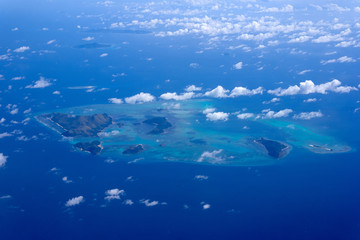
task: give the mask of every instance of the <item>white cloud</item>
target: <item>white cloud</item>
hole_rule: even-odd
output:
[[[91,37],[89,36],[85,38],[81,38],[83,39],[81,40],[88,41],[94,40],[94,37]]]
[[[146,207],[152,207],[157,205],[160,203],[157,201],[151,201],[148,199],[144,200],[143,198],[141,201],[140,199],[140,203],[144,204]]]
[[[207,120],[212,121],[227,121],[229,116],[229,114],[228,113],[220,112],[214,112],[210,113],[207,113],[206,116]]]
[[[196,95],[195,94],[194,92],[187,92],[180,95],[179,95],[175,92],[172,93],[168,92],[169,93],[165,93],[160,96],[160,98],[161,98],[165,100],[187,100],[192,98]]]
[[[62,94],[59,92],[61,91],[55,91],[51,94],[58,95]]]
[[[198,162],[202,162],[206,161],[212,163],[218,163],[224,161],[224,158],[220,156],[218,156],[223,150],[221,149],[219,150],[215,150],[211,152],[207,151],[203,152],[200,157],[197,161]]]
[[[239,119],[243,119],[241,120],[246,119],[253,118],[256,116],[252,113],[240,113],[242,114],[238,114],[237,117]]]
[[[243,65],[243,62],[239,62],[235,64],[234,63],[233,67],[238,70],[242,69]]]
[[[107,100],[111,103],[116,104],[122,104],[123,102],[123,100],[119,98],[110,98]]]
[[[250,96],[258,94],[262,94],[264,90],[262,87],[259,87],[255,89],[251,90],[248,89],[243,87],[235,87],[231,92],[230,97],[245,96]]]
[[[78,205],[83,202],[84,202],[84,197],[82,196],[77,196],[79,197],[75,197],[70,199],[66,202],[65,206],[70,207]]]
[[[269,119],[278,118],[287,117],[294,111],[291,109],[284,109],[277,112],[271,111],[266,112],[263,116],[263,118],[271,118]]]
[[[108,56],[108,53],[104,53],[100,55],[101,58],[104,57]]]
[[[294,115],[293,119],[294,118],[295,119],[310,120],[310,119],[322,117],[323,115],[320,110],[319,111],[307,112],[303,112],[299,114]]]
[[[105,194],[106,195],[105,199],[110,201],[111,200],[115,199],[120,200],[120,196],[124,195],[125,193],[125,191],[124,190],[120,190],[116,188],[115,189],[111,189],[106,191]]]
[[[216,108],[206,108],[203,112],[203,114],[206,114],[211,113],[216,111]]]
[[[341,7],[338,5],[334,3],[331,3],[324,6],[328,9],[326,10],[332,11],[336,11],[341,12],[350,11],[350,9],[346,7]]]
[[[57,41],[54,39],[53,40],[49,40],[47,43],[47,45],[49,45]]]
[[[208,180],[209,177],[204,175],[196,175],[194,178],[198,180]]]
[[[341,57],[337,58],[339,59],[322,60],[321,62],[323,65],[331,63],[349,63],[356,62],[356,60],[351,57],[345,56]]]
[[[6,166],[5,165],[8,157],[4,155],[2,154],[4,153],[0,153],[0,167]]]
[[[25,76],[17,76],[19,77],[14,77],[10,80],[12,80],[16,81],[25,79]]]
[[[293,95],[302,94],[309,94],[314,93],[327,94],[329,91],[339,93],[348,93],[351,91],[358,90],[357,88],[348,86],[341,86],[341,82],[339,80],[335,79],[330,82],[324,83],[319,85],[315,85],[311,80],[307,80],[303,82],[300,82],[299,87],[298,85],[294,85],[289,87],[285,89],[279,88],[273,90],[269,90],[268,93],[273,94],[279,96]]]
[[[23,46],[21,47],[20,47],[14,50],[14,52],[19,53],[20,53],[30,50],[30,47],[28,46]]]
[[[129,104],[141,104],[147,102],[151,102],[155,100],[155,97],[148,93],[144,93],[142,92],[140,93],[130,97],[125,98],[125,102]]]
[[[301,71],[297,74],[299,75],[303,75],[307,73],[313,71],[309,69],[307,69],[302,71]]]
[[[127,199],[122,203],[125,205],[133,205],[134,203],[131,199]]]
[[[225,89],[221,86],[220,85],[218,86],[214,89],[210,91],[207,91],[204,95],[209,97],[220,98],[224,98],[228,97],[227,92],[228,94],[229,90]]]
[[[280,98],[272,98],[272,99],[268,101],[264,101],[261,103],[266,104],[275,103],[280,101]]]
[[[7,137],[9,137],[13,135],[7,132],[3,132],[5,133],[0,133],[0,139]]]
[[[310,36],[301,36],[299,37],[290,39],[288,42],[289,43],[302,43],[308,41],[313,37]]]
[[[303,101],[306,103],[315,102],[318,100],[315,98],[310,98]]]
[[[49,79],[45,79],[44,77],[39,77],[41,78],[32,85],[29,85],[25,87],[27,88],[44,88],[52,85],[52,84]]]
[[[194,85],[190,85],[186,87],[185,90],[187,92],[201,91],[203,89],[201,87],[197,87]]]
[[[206,210],[210,208],[212,206],[209,204],[203,204],[203,206],[202,206],[204,210]]]
[[[66,183],[71,183],[72,181],[73,180],[68,180],[70,179],[66,176],[65,175],[62,179],[62,181],[64,181]]]
[[[198,68],[201,66],[197,63],[191,63],[188,65],[192,68]]]
[[[267,8],[260,11],[263,12],[274,12],[272,13],[279,12],[283,12],[281,13],[289,12],[293,12],[294,9],[292,5],[289,4],[281,8],[275,7]]]
[[[333,35],[331,34],[323,35],[317,38],[312,40],[312,42],[317,43],[323,43],[332,42],[343,41],[345,36],[349,35],[352,31],[349,28],[344,30],[338,34]]]

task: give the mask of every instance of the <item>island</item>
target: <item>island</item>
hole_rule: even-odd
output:
[[[306,148],[315,153],[321,154],[336,153],[342,153],[346,152],[351,151],[351,148],[349,146],[339,145],[333,145],[331,146],[327,145],[309,144]]]
[[[57,125],[62,131],[62,135],[66,137],[97,137],[98,135],[103,129],[112,124],[112,118],[105,113],[104,114],[84,115],[80,115],[80,116],[61,113],[52,113],[41,116],[51,121]]]
[[[157,134],[161,134],[166,133],[166,130],[171,127],[172,127],[172,124],[164,117],[153,117],[155,118],[148,119],[144,121],[143,122],[143,123],[156,126],[155,127],[155,128],[149,132],[148,133],[148,134],[152,134],[156,135]]]
[[[101,145],[101,143],[99,141],[95,140],[96,141],[88,142],[79,142],[73,145],[73,146],[81,151],[88,152],[92,154],[92,155],[96,155],[100,154],[103,148]]]
[[[138,144],[136,145],[131,146],[122,152],[124,153],[122,154],[134,154],[139,153],[143,151],[144,151],[144,146],[142,144]]]
[[[276,141],[263,138],[259,138],[261,139],[254,140],[254,142],[259,144],[263,146],[266,149],[267,153],[269,156],[274,158],[279,159],[287,155],[289,152],[290,147],[287,145],[283,143]]]

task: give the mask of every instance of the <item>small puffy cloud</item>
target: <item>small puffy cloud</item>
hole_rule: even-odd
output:
[[[14,52],[19,53],[20,53],[30,50],[30,47],[28,46],[23,46],[21,47],[20,47],[14,50]]]
[[[53,40],[49,40],[47,43],[47,45],[49,45],[55,43],[56,41],[54,38]]]
[[[16,81],[25,79],[25,76],[16,76],[18,77],[14,77],[10,80]]]
[[[285,109],[281,110],[277,112],[273,111],[269,111],[264,114],[263,117],[263,118],[267,118],[271,119],[276,118],[288,117],[293,111],[292,109]]]
[[[350,9],[346,7],[342,7],[334,3],[331,3],[324,6],[326,7],[328,11],[334,11],[343,12],[350,11]]]
[[[345,56],[339,58],[337,59],[323,60],[320,62],[324,65],[331,63],[349,63],[356,62],[356,60],[351,57]]]
[[[240,113],[242,114],[239,114],[238,113],[237,118],[242,120],[252,118],[253,118],[256,116],[252,113]]]
[[[349,93],[350,91],[354,91],[358,90],[357,88],[349,86],[341,86],[341,82],[339,80],[335,79],[330,82],[325,83],[317,85],[314,84],[311,80],[307,80],[303,82],[302,82],[298,85],[291,86],[285,89],[281,88],[278,88],[273,90],[269,90],[268,92],[269,94],[273,94],[279,96],[293,95],[302,94],[309,94],[314,93],[327,94],[328,92],[345,93]]]
[[[55,91],[51,94],[58,95],[62,94],[59,92],[61,91]]]
[[[250,90],[246,88],[242,87],[235,87],[231,92],[230,97],[245,96],[250,96],[258,94],[262,94],[264,90],[262,87],[259,87],[255,89]]]
[[[65,175],[62,179],[63,182],[67,183],[71,183],[73,181],[71,180],[66,176]]]
[[[301,36],[299,37],[290,39],[288,42],[289,43],[301,43],[309,41],[312,37],[310,36]]]
[[[44,88],[52,85],[52,84],[49,79],[45,79],[44,77],[40,77],[40,79],[33,84],[31,85],[26,86],[26,88]]]
[[[302,71],[301,71],[297,74],[299,75],[303,75],[307,73],[313,71],[309,69],[307,69]]]
[[[303,101],[306,103],[315,102],[318,100],[315,98],[310,98]]]
[[[211,113],[207,113],[206,115],[206,119],[209,121],[227,121],[229,117],[229,113],[219,112],[213,112]]]
[[[212,206],[209,204],[203,204],[203,206],[202,206],[204,210],[206,210],[210,208]]]
[[[2,153],[0,153],[0,167],[6,166],[5,165],[8,157],[6,156]]]
[[[13,136],[13,135],[7,132],[3,132],[5,133],[0,133],[0,139],[7,137]]]
[[[83,39],[81,40],[88,41],[94,40],[94,37],[91,37],[89,36],[85,38],[81,38]]]
[[[82,196],[77,196],[79,197],[75,197],[70,199],[66,202],[65,206],[70,207],[78,205],[83,202],[84,202],[84,197]]]
[[[228,97],[227,92],[228,94],[229,90],[225,89],[221,86],[220,85],[218,86],[214,89],[210,91],[205,92],[205,94],[204,95],[209,97],[220,98],[224,98]]]
[[[131,199],[127,199],[122,203],[125,205],[129,205],[130,206],[134,204],[134,203]]]
[[[192,98],[196,95],[195,94],[194,92],[187,92],[180,95],[179,95],[175,92],[172,93],[168,92],[169,93],[165,93],[160,96],[161,99],[168,100],[178,100],[176,101],[183,100],[187,100]]]
[[[275,103],[280,101],[280,98],[272,98],[272,99],[268,101],[264,101],[261,103],[266,104]]]
[[[276,13],[280,12],[282,13],[289,12],[293,12],[294,9],[292,5],[289,4],[281,8],[275,7],[267,8],[260,11],[263,12],[269,12]]]
[[[203,111],[203,115],[204,114],[212,113],[216,111],[216,108],[207,108]]]
[[[105,199],[110,201],[111,200],[115,199],[120,200],[120,196],[124,195],[125,193],[125,191],[124,190],[120,190],[116,188],[115,189],[111,189],[106,191],[105,194],[106,195]]]
[[[186,87],[185,90],[187,92],[191,92],[200,91],[203,89],[201,87],[197,87],[194,85],[190,85]]]
[[[104,57],[108,56],[108,53],[104,53],[100,55],[100,57]]]
[[[122,104],[123,102],[123,100],[119,98],[110,98],[107,100],[111,103],[116,104]]]
[[[147,102],[151,102],[155,100],[155,97],[148,93],[144,93],[142,92],[140,93],[130,97],[125,98],[125,102],[129,104],[141,104]]]
[[[221,149],[219,150],[215,150],[211,152],[207,151],[203,152],[200,157],[197,161],[198,162],[204,162],[204,161],[212,163],[218,163],[224,161],[224,158],[218,155],[221,154],[223,150]]]
[[[201,66],[197,63],[191,63],[188,65],[192,68],[198,68]]]
[[[144,200],[143,198],[141,201],[140,199],[140,203],[144,204],[146,207],[152,207],[157,205],[160,203],[157,201],[151,201],[148,199]]]
[[[208,180],[209,177],[204,175],[196,175],[194,178],[198,180]]]
[[[234,69],[240,70],[240,68],[241,70],[243,66],[243,62],[239,62],[233,65]]]
[[[293,119],[309,120],[315,118],[319,118],[323,116],[323,115],[320,110],[319,111],[307,112],[303,112],[299,114],[294,115]]]

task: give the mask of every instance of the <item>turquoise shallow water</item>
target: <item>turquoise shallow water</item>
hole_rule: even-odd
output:
[[[114,104],[85,106],[59,110],[57,112],[79,115],[89,115],[101,113],[110,114],[114,123],[99,133],[99,137],[93,138],[75,137],[67,140],[72,144],[79,142],[90,142],[94,140],[99,140],[103,147],[101,154],[104,158],[118,159],[129,162],[143,161],[148,162],[181,162],[236,166],[253,166],[273,164],[287,159],[278,159],[268,156],[265,148],[254,142],[254,140],[262,137],[281,142],[288,145],[290,155],[293,147],[297,148],[301,151],[312,151],[316,153],[332,154],[350,151],[352,149],[332,137],[314,132],[309,129],[295,123],[271,119],[271,120],[262,119],[244,120],[236,119],[236,115],[225,121],[209,121],[202,112],[209,106],[221,107],[221,100],[216,101],[210,100],[190,100],[179,103],[169,102],[159,102],[139,104]],[[142,122],[152,117],[165,117],[172,125],[164,134],[147,134],[155,127]],[[124,155],[123,150],[138,144],[143,144],[145,151],[132,155]],[[250,123],[252,128],[240,126],[245,123]],[[122,126],[118,126],[119,122]]]

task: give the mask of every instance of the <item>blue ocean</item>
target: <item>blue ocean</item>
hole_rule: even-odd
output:
[[[0,7],[0,239],[178,239],[311,240],[315,239],[354,240],[360,239],[360,145],[359,48],[359,1],[329,3],[325,1],[196,1],[118,1],[2,0]],[[203,89],[191,96],[195,99],[209,99],[216,102],[214,111],[226,114],[226,118],[212,120],[212,115],[199,114],[198,121],[206,126],[216,125],[218,131],[229,129],[265,135],[282,140],[291,138],[257,122],[266,119],[284,121],[301,126],[319,135],[331,137],[336,143],[348,146],[352,150],[335,153],[317,153],[293,144],[290,154],[269,164],[239,165],[177,161],[158,161],[150,156],[132,162],[108,155],[94,155],[77,150],[58,133],[40,123],[34,117],[43,113],[49,113],[73,108],[116,104],[111,98],[121,99],[122,105],[130,104],[128,98],[141,92],[150,94],[156,98],[153,102],[168,101],[161,94],[176,92],[178,97],[191,85]],[[309,79],[315,84],[312,88],[289,93],[288,86],[297,86]],[[236,97],[231,90],[239,85],[250,91]],[[209,92],[219,86],[228,89],[224,97]],[[192,100],[169,99],[169,103],[183,105]],[[252,113],[253,119],[241,120],[237,114]],[[321,85],[335,80],[342,81],[340,86]],[[283,109],[291,109],[291,114],[280,116]],[[210,130],[204,139],[216,138]],[[111,189],[123,190],[116,195],[109,193]],[[259,87],[263,89],[260,94],[251,91]],[[331,41],[324,40],[326,33]],[[280,92],[270,92],[280,87]]]

